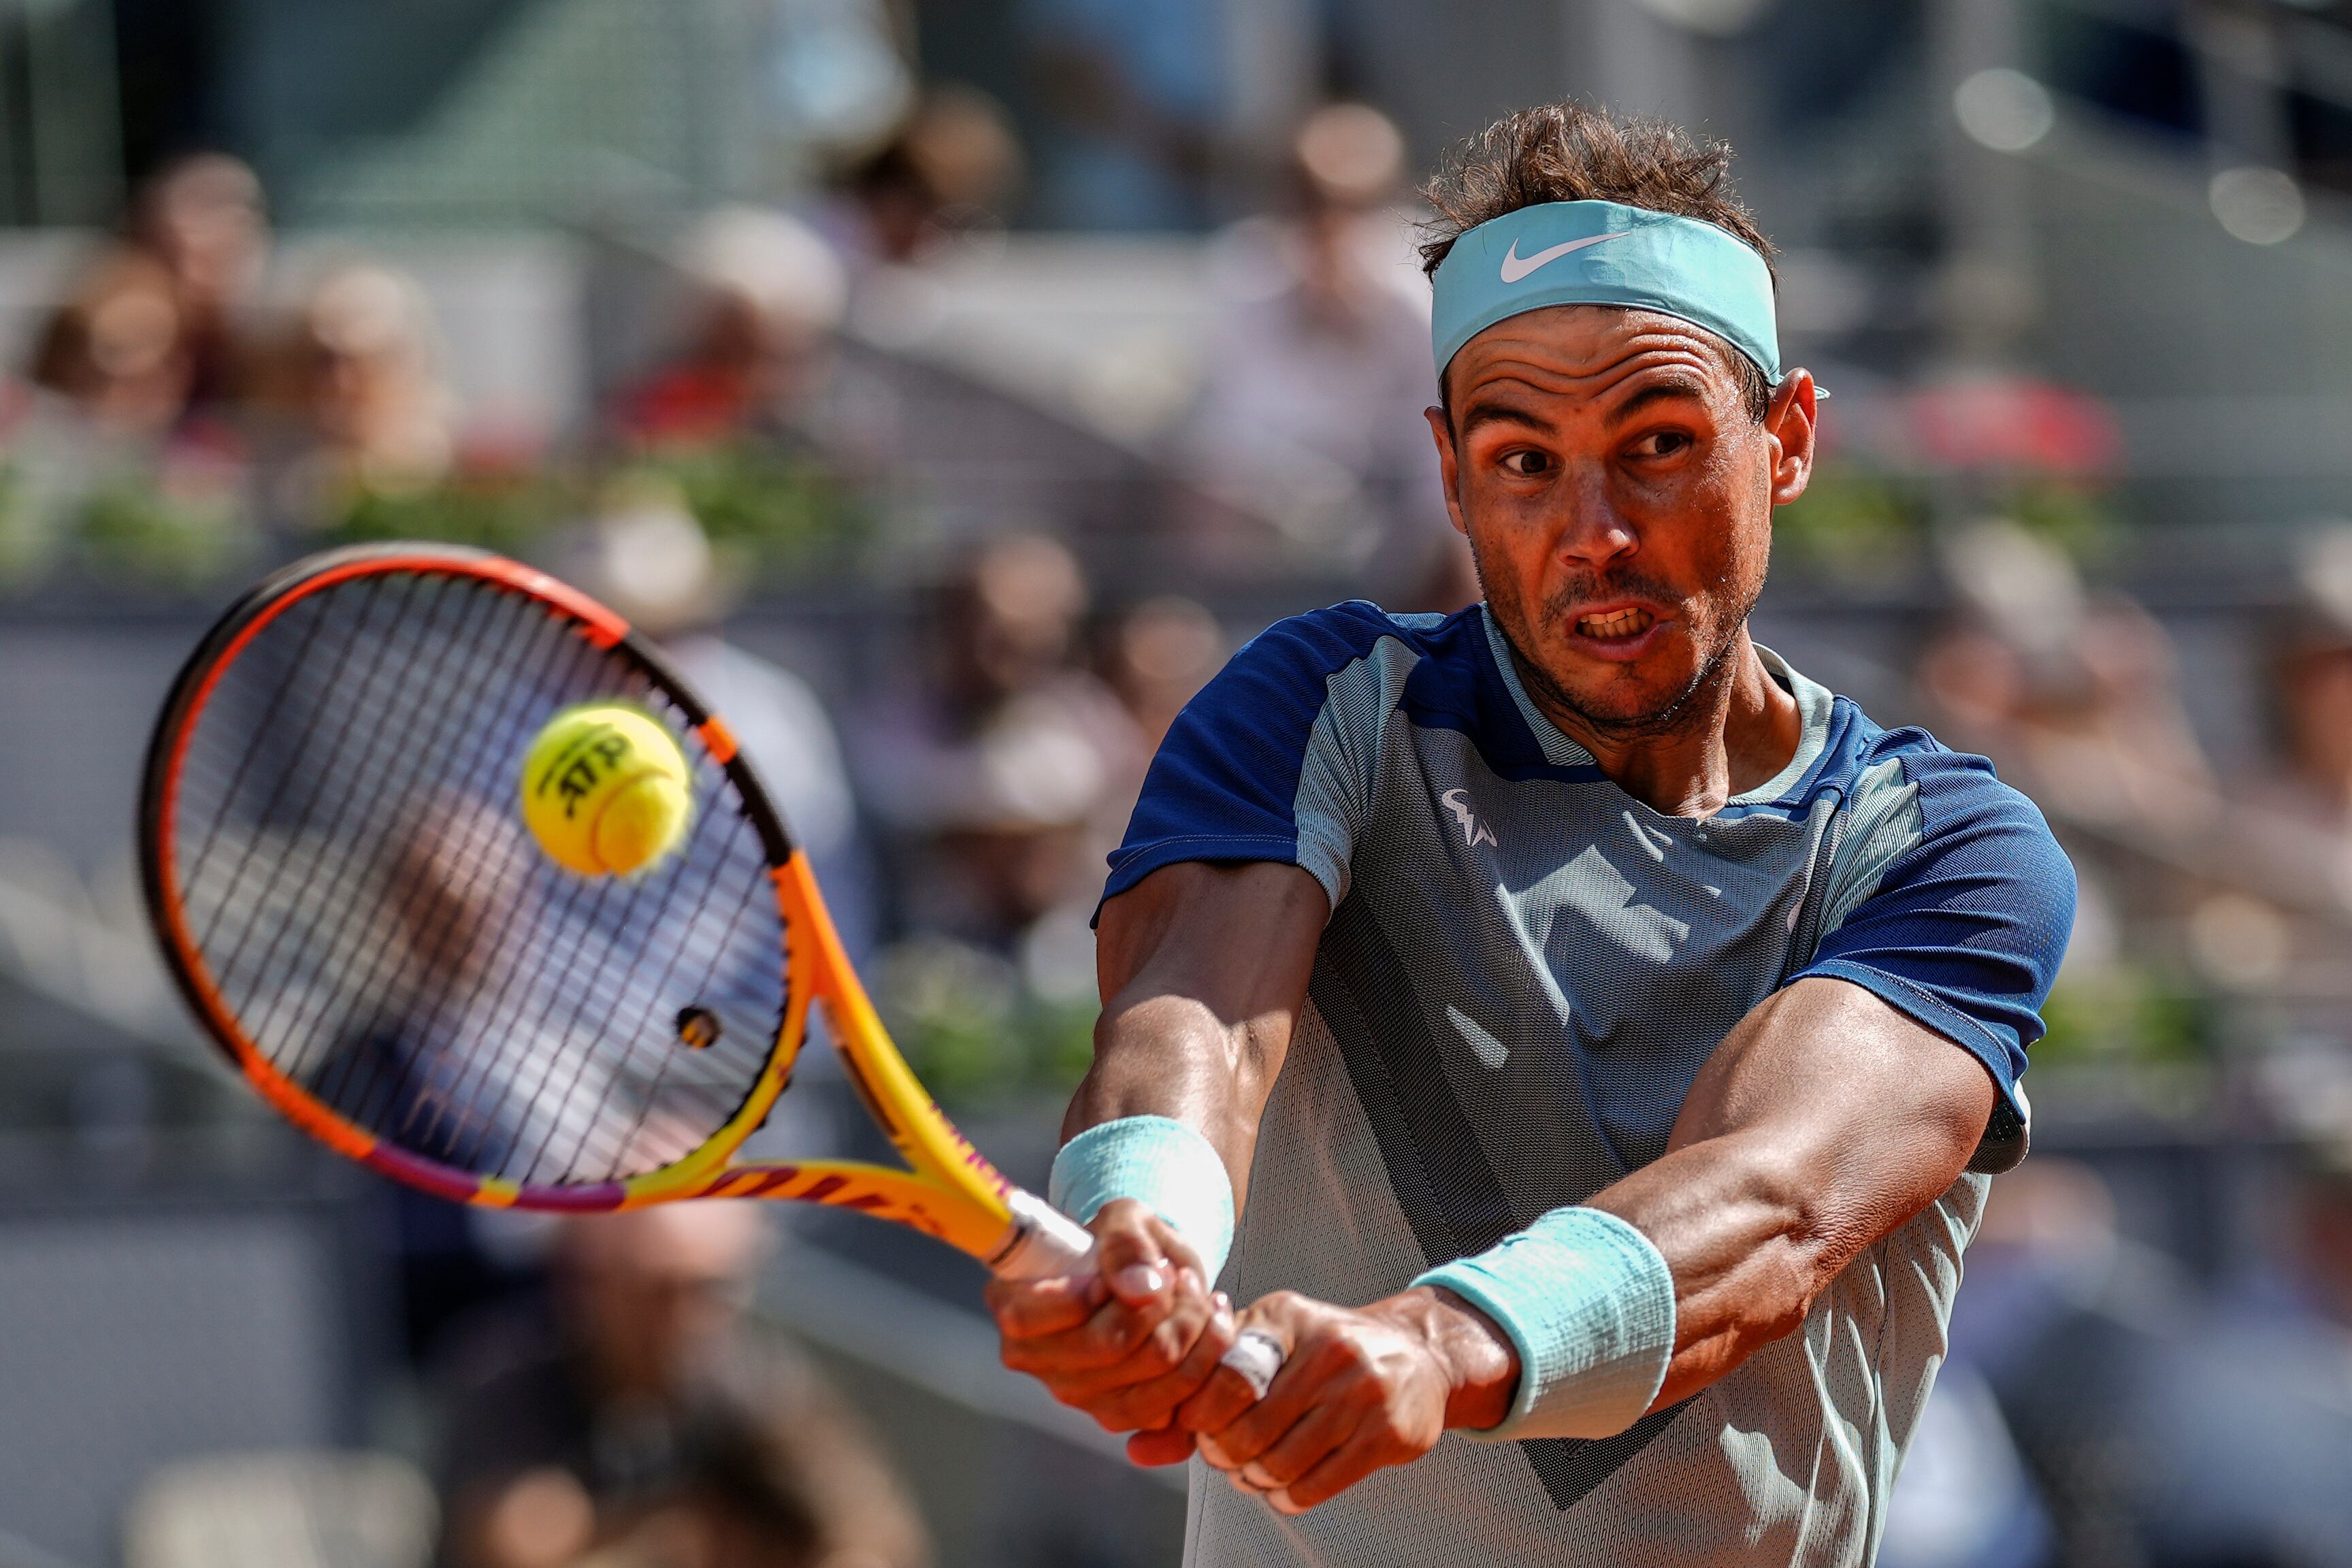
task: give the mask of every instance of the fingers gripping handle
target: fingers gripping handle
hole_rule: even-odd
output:
[[[1256,1398],[1263,1399],[1286,1360],[1286,1351],[1279,1342],[1261,1329],[1243,1329],[1234,1345],[1220,1359],[1220,1364],[1236,1373],[1249,1384]]]
[[[1013,1217],[1005,1244],[988,1265],[998,1279],[1031,1279],[1095,1272],[1095,1239],[1089,1232],[1033,1194],[1016,1188],[1009,1196]],[[1248,1383],[1257,1397],[1263,1397],[1284,1363],[1286,1352],[1278,1342],[1262,1330],[1244,1330],[1219,1362]]]

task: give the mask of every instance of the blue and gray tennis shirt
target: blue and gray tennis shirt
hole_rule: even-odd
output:
[[[1350,1306],[1392,1295],[1428,1266],[1487,1247],[1555,1206],[1577,1203],[1661,1155],[1695,1074],[1732,1026],[1774,990],[1812,974],[1860,984],[1979,1058],[2000,1090],[1972,1173],[2003,1169],[2023,1152],[2028,1106],[2018,1082],[2072,924],[2074,874],[2036,809],[1979,758],[1949,752],[1918,729],[1886,731],[1767,651],[1764,664],[1801,705],[1803,740],[1783,773],[1704,819],[1663,816],[1622,791],[1528,700],[1502,637],[1481,606],[1450,616],[1398,616],[1353,602],[1280,623],[1247,645],[1180,717],[1154,762],[1105,896],[1176,861],[1282,861],[1311,872],[1332,901],[1305,1010],[1259,1131],[1246,1206],[1224,1283],[1244,1302],[1278,1288]],[[1223,1568],[1426,1568],[1438,1564],[1861,1564],[1872,1559],[1895,1469],[1944,1350],[1948,1313],[1990,1178],[1969,1173],[1926,1211],[1856,1258],[1818,1299],[1801,1327],[1705,1391],[1607,1439],[1480,1444],[1451,1433],[1421,1462],[1384,1471],[1306,1515],[1286,1519],[1194,1465],[1186,1563]]]

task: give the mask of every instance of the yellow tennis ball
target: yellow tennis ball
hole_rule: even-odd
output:
[[[523,760],[520,802],[524,821],[547,854],[564,868],[583,876],[628,875],[644,869],[669,853],[684,838],[693,813],[688,763],[668,730],[640,708],[610,701],[581,704],[558,712],[539,733]]]

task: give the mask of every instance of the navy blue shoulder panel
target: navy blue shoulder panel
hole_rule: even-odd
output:
[[[1423,658],[1408,679],[1400,707],[1412,722],[1424,729],[1448,729],[1465,734],[1496,776],[1512,782],[1538,777],[1588,783],[1605,777],[1596,766],[1562,767],[1550,763],[1496,665],[1485,625],[1486,608],[1480,604],[1449,617],[1414,640]]]
[[[1988,759],[1947,750],[1922,730],[1907,728],[1874,733],[1854,757],[1864,768],[1893,757],[1917,792],[1923,837],[1887,867],[1875,890],[1824,937],[1804,973],[1832,975],[1859,984],[1980,1057],[2019,1114],[2024,1110],[2015,1087],[2043,1029],[2040,1015],[2071,936],[2076,893],[2074,871],[2040,812],[2025,795],[2000,782]]]
[[[1328,677],[1369,654],[1382,637],[1421,638],[1368,602],[1351,601],[1278,622],[1243,647],[1180,714],[1152,761],[1124,839],[1112,857],[1104,899],[1117,896],[1161,866],[1186,860],[1273,860],[1297,863],[1297,840],[1294,805],[1310,735],[1327,700]]]

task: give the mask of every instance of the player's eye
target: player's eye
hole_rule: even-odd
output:
[[[1659,430],[1646,433],[1634,442],[1631,450],[1633,456],[1642,458],[1663,458],[1680,455],[1694,444],[1693,437],[1686,432],[1672,430]]]
[[[1526,478],[1538,477],[1549,471],[1553,466],[1549,454],[1532,449],[1519,448],[1505,454],[1500,460],[1505,470],[1516,477]]]

